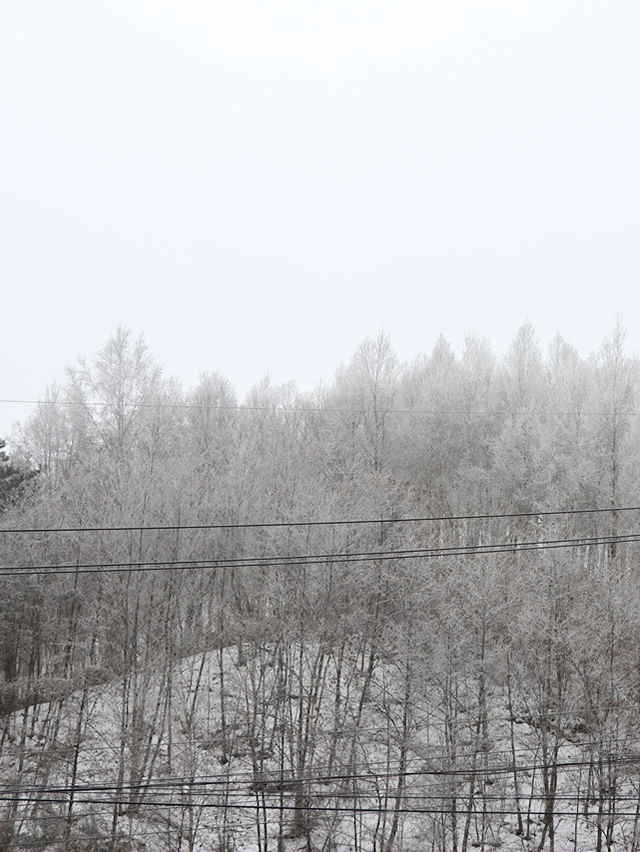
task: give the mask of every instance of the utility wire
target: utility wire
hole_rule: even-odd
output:
[[[391,778],[418,778],[429,777],[474,778],[506,774],[530,773],[534,771],[562,771],[594,766],[594,759],[526,764],[522,765],[508,764],[470,768],[430,768],[426,765],[422,769],[356,773],[340,773],[292,776],[276,773],[254,776],[245,782],[249,787],[254,786],[253,793],[271,787],[275,791],[280,784],[303,784],[311,782],[326,783],[332,781],[368,781],[387,780]],[[87,785],[77,784],[72,787],[67,785],[20,785],[0,784],[0,795],[21,795],[39,793],[100,793],[155,790],[170,790],[197,787],[226,790],[229,785],[229,779],[218,780],[218,776],[183,776],[125,784]],[[613,762],[616,767],[640,765],[640,756],[618,756]]]
[[[341,407],[270,405],[255,405],[239,403],[227,405],[192,402],[138,402],[124,403],[117,406],[111,402],[62,399],[20,399],[2,398],[0,404],[59,406],[82,408],[88,411],[97,408],[122,408],[131,411],[146,409],[160,410],[166,409],[232,412],[262,412],[276,414],[299,413],[330,414],[392,414],[457,417],[498,417],[539,415],[540,416],[584,416],[603,417],[622,416],[637,416],[640,412],[636,411],[568,410],[557,409],[511,410],[507,408],[487,410],[471,409],[459,410],[453,409],[393,408]]]
[[[209,568],[253,568],[329,566],[414,559],[444,558],[506,553],[514,554],[523,552],[640,542],[640,532],[618,535],[585,537],[573,539],[555,539],[535,541],[509,542],[417,549],[405,549],[393,551],[372,551],[284,556],[228,558],[186,560],[134,561],[108,563],[100,562],[95,563],[0,566],[0,576],[62,575],[67,574],[104,574],[128,572],[145,572],[161,570],[189,570]]]
[[[300,793],[307,800],[323,800],[400,799],[409,802],[435,801],[448,800],[459,791],[446,790],[436,793],[426,793],[404,792],[399,794],[388,788],[382,787],[375,790],[356,790],[348,789],[319,792],[271,789],[262,790],[254,789],[235,789],[229,788],[212,792],[200,789],[197,783],[186,782],[181,786],[165,791],[151,787],[144,789],[142,793],[150,792],[166,801],[168,796],[187,795],[196,797],[215,796],[231,804],[239,798],[244,800],[258,792],[267,796],[294,796]],[[42,802],[39,793],[61,795],[75,794],[79,792],[85,793],[112,792],[108,790],[83,790],[74,788],[55,790],[29,791],[11,795],[23,797],[16,800],[21,804]],[[575,802],[593,800],[595,792],[584,787],[574,792],[564,789],[553,796],[555,802]],[[487,793],[482,790],[474,790],[473,796],[477,801],[502,802],[515,797],[515,793],[507,791],[500,793]],[[616,802],[640,802],[640,794],[622,794],[616,793],[612,796],[605,793],[598,796],[603,802],[613,797]],[[543,789],[520,793],[519,799],[528,801],[545,800],[549,796]],[[114,789],[113,791],[121,795],[127,795],[128,789]],[[134,800],[144,805],[144,797]],[[11,821],[0,817],[0,823]],[[46,818],[30,817],[34,820]],[[227,797],[237,797],[233,801]],[[462,793],[463,797],[469,793]],[[93,812],[99,814],[100,810]]]
[[[566,516],[602,514],[613,514],[640,511],[640,505],[619,507],[531,511],[500,513],[491,513],[395,518],[390,517],[380,518],[289,521],[194,524],[180,524],[113,526],[67,527],[0,528],[0,534],[37,534],[60,533],[173,531],[253,529],[340,526],[378,525],[452,522],[482,520],[494,520],[520,518],[539,518],[555,516]]]

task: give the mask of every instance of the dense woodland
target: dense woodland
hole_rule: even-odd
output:
[[[240,403],[226,379],[210,372],[190,391],[164,376],[143,342],[120,328],[96,356],[68,368],[64,384],[50,389],[0,461],[0,848],[11,850],[211,850],[464,852],[473,848],[640,850],[640,576],[637,495],[640,459],[637,359],[627,354],[620,325],[585,359],[559,337],[543,352],[530,325],[523,325],[505,354],[496,355],[485,340],[470,335],[460,357],[442,337],[428,354],[401,364],[384,334],[364,341],[329,386],[309,395],[263,380]]]

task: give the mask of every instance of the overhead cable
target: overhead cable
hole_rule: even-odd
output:
[[[604,514],[614,514],[640,511],[640,506],[546,510],[533,510],[518,512],[490,513],[413,517],[405,518],[389,517],[357,519],[340,519],[223,523],[126,525],[59,527],[0,528],[0,534],[30,534],[108,532],[182,531],[251,529],[341,526],[377,525],[454,522],[484,520],[492,520]]]
[[[640,532],[619,535],[583,537],[574,539],[552,539],[548,540],[467,545],[445,547],[347,553],[337,553],[263,557],[249,557],[183,560],[139,561],[116,562],[112,563],[98,562],[94,563],[0,566],[0,576],[60,575],[71,574],[103,574],[173,570],[180,571],[213,568],[244,568],[259,569],[292,567],[297,568],[405,560],[480,556],[490,554],[514,554],[525,552],[640,542]]]

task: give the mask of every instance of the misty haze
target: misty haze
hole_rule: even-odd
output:
[[[108,0],[25,0],[3,4],[0,47],[0,852],[640,852],[640,98],[640,3],[590,0],[393,0]]]

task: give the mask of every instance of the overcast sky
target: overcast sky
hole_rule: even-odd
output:
[[[502,353],[523,320],[531,320],[543,347],[559,331],[585,355],[597,347],[619,314],[628,329],[630,351],[640,350],[640,96],[640,3],[584,0],[424,0],[417,2],[362,0],[103,0],[24,0],[4,3],[0,31],[0,216],[1,398],[35,399],[79,355],[91,356],[120,324],[145,334],[152,353],[165,369],[192,387],[202,372],[216,370],[228,377],[241,395],[267,372],[276,384],[294,378],[303,390],[327,380],[366,336],[386,329],[401,359],[430,351],[440,332],[460,351],[466,329],[486,336]],[[0,403],[0,435],[29,408]]]

